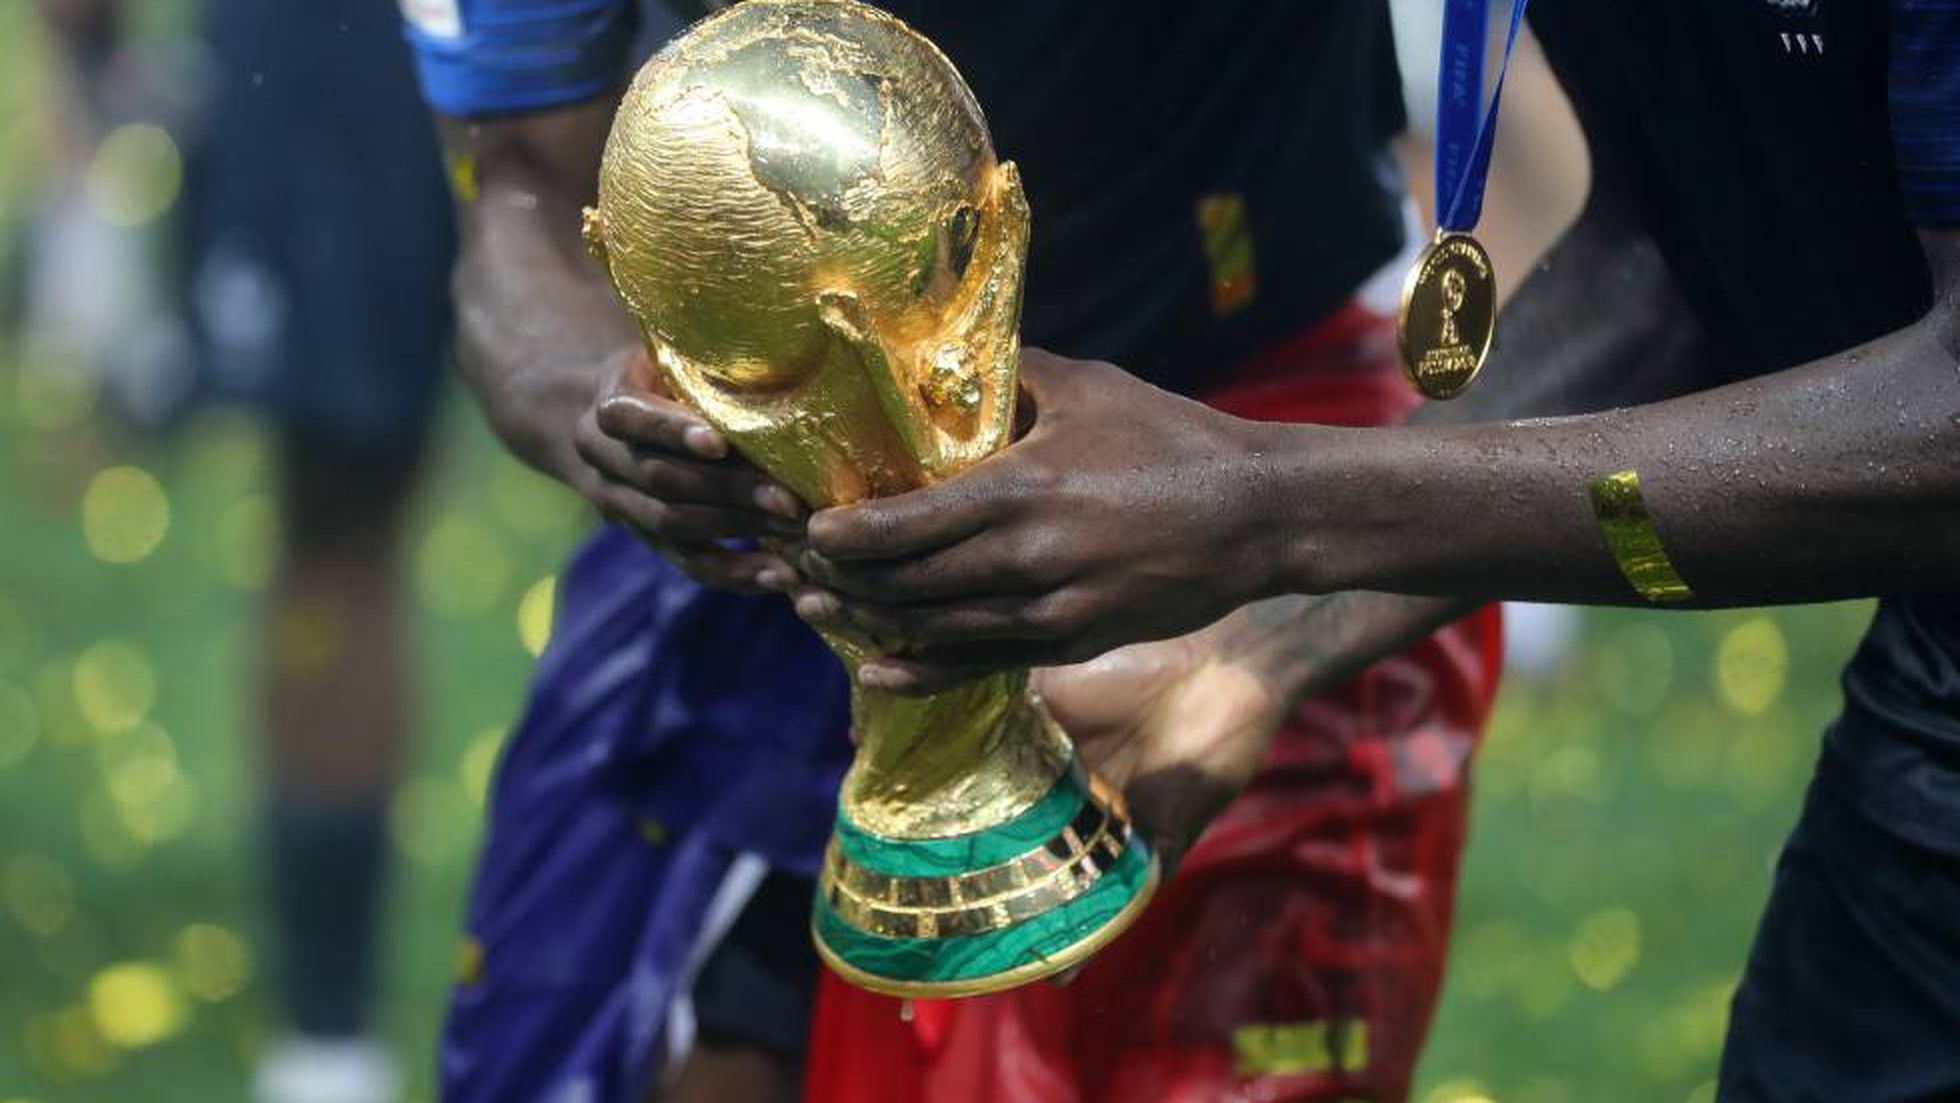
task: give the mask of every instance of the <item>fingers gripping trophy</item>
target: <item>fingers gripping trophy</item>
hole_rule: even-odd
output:
[[[587,212],[586,238],[641,328],[653,362],[669,383],[747,457],[817,508],[916,488],[955,474],[1009,441],[1017,392],[1018,320],[1030,218],[1014,164],[997,162],[982,113],[956,69],[930,42],[885,12],[846,0],[749,0],[697,24],[644,66],[621,104],[604,157],[597,210]],[[1083,768],[1069,739],[1029,690],[1025,672],[987,677],[926,699],[906,699],[861,686],[853,690],[856,759],[846,778],[812,916],[818,951],[845,979],[877,991],[906,996],[954,996],[1001,990],[1069,968],[1109,941],[1137,916],[1157,882],[1158,863],[1129,821],[1120,796]],[[847,667],[898,642],[828,635]]]

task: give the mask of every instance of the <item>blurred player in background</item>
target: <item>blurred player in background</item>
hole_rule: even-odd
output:
[[[278,544],[256,651],[258,715],[264,736],[261,840],[281,1003],[291,1034],[262,1057],[254,1092],[261,1103],[390,1103],[400,1095],[393,1061],[371,1039],[391,796],[412,721],[400,567],[404,514],[424,458],[449,326],[446,286],[453,234],[440,161],[389,0],[207,0],[201,13],[209,63],[201,73],[204,106],[185,134],[185,191],[181,217],[181,295],[198,371],[189,382],[151,375],[116,389],[124,408],[151,420],[199,394],[245,401],[271,421],[277,454]],[[86,86],[112,68],[123,10],[114,0],[41,0]]]

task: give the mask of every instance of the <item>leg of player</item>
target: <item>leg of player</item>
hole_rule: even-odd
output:
[[[367,1038],[375,978],[381,904],[388,857],[387,814],[408,733],[407,679],[400,577],[401,517],[418,467],[418,447],[355,453],[290,434],[284,442],[279,559],[264,613],[260,691],[265,738],[265,858],[281,997],[294,1036],[269,1054],[260,1070],[259,1093],[269,1103],[289,1099],[391,1101],[399,1092],[395,1071],[380,1048]],[[332,1096],[318,1094],[328,1084],[344,1085]]]

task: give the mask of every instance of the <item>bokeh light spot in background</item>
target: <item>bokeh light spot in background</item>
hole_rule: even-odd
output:
[[[1529,787],[1532,811],[1542,819],[1555,816],[1577,804],[1592,805],[1600,802],[1602,791],[1598,754],[1589,746],[1565,746],[1546,755],[1532,772]]]
[[[467,852],[473,843],[480,821],[462,784],[449,778],[424,776],[411,779],[402,786],[393,803],[392,827],[397,847],[417,864],[436,866]]]
[[[532,537],[546,537],[566,532],[579,523],[582,501],[565,487],[523,465],[506,454],[500,453],[492,466],[487,488],[487,504],[499,523],[514,533]]]
[[[228,505],[220,516],[214,530],[215,553],[219,577],[232,586],[249,591],[261,590],[270,578],[276,539],[275,511],[270,496],[251,493]]]
[[[88,1009],[103,1038],[120,1049],[140,1049],[156,1044],[181,1030],[189,1013],[187,1005],[168,972],[156,962],[138,961],[115,964],[97,973],[88,984]]]
[[[1624,626],[1607,636],[1599,645],[1597,675],[1600,693],[1612,705],[1631,716],[1640,717],[1651,715],[1666,698],[1673,685],[1673,648],[1667,633],[1659,624],[1637,623]]]
[[[153,722],[145,721],[122,733],[97,737],[94,757],[120,830],[109,833],[106,825],[97,825],[106,840],[113,836],[108,848],[119,858],[129,850],[130,840],[148,846],[177,838],[189,826],[195,807],[192,786],[180,771],[176,746],[169,734]]]
[[[1538,1076],[1524,1082],[1515,1092],[1507,1094],[1506,1103],[1572,1103],[1575,1097],[1572,1086],[1564,1080],[1549,1076]]]
[[[245,410],[221,406],[199,409],[172,439],[181,452],[172,481],[208,489],[218,500],[231,500],[251,493],[264,492],[277,465],[268,436],[270,431],[262,419]]]
[[[81,1007],[70,1007],[55,1013],[37,1018],[29,1023],[26,1040],[28,1055],[50,1078],[63,1081],[102,1076],[112,1070],[118,1061],[116,1052],[103,1036],[89,1011]]]
[[[1496,1103],[1495,1099],[1489,1095],[1483,1085],[1473,1080],[1451,1080],[1438,1085],[1423,1097],[1423,1103]]]
[[[144,760],[158,760],[174,769],[179,760],[176,743],[166,731],[153,722],[144,721],[114,735],[101,737],[96,740],[96,756],[98,768],[105,777],[132,762]]]
[[[1581,921],[1572,938],[1569,949],[1571,968],[1581,982],[1598,991],[1607,991],[1618,985],[1637,963],[1641,950],[1641,926],[1637,915],[1625,907],[1611,907],[1591,914]]]
[[[459,762],[459,781],[475,808],[480,812],[484,809],[497,760],[506,734],[504,728],[495,727],[485,730],[473,737]]]
[[[10,914],[23,929],[38,937],[49,937],[61,931],[73,916],[75,901],[73,881],[65,869],[53,861],[36,854],[20,854],[9,859],[0,875],[0,889]]]
[[[1555,942],[1536,947],[1525,953],[1513,985],[1515,1002],[1522,1015],[1531,1022],[1540,1023],[1553,1019],[1567,1006],[1573,990],[1572,972],[1562,948]]]
[[[1642,1066],[1649,1078],[1657,1082],[1673,1080],[1697,1068],[1706,1067],[1716,1059],[1726,1032],[1729,1005],[1735,987],[1732,979],[1702,985],[1674,1002],[1661,1013],[1650,1015],[1639,1031],[1635,1043]]]
[[[125,871],[142,860],[147,850],[147,842],[130,829],[113,797],[105,791],[92,792],[82,800],[78,815],[79,828],[84,847],[99,864],[112,871]]]
[[[50,349],[33,350],[21,359],[12,378],[16,416],[22,427],[48,432],[64,430],[79,424],[93,413],[99,397],[100,382],[72,358],[54,355]]]
[[[39,711],[32,696],[23,689],[0,680],[0,769],[10,767],[25,758],[38,740],[40,732]]]
[[[472,937],[465,937],[459,944],[453,979],[458,983],[464,985],[474,985],[480,983],[484,975],[485,953],[481,941]]]
[[[1775,620],[1768,616],[1754,616],[1730,629],[1722,639],[1716,655],[1716,684],[1721,698],[1730,709],[1743,716],[1755,716],[1765,711],[1784,691],[1789,653],[1784,635]]]
[[[546,576],[535,583],[526,591],[519,603],[517,614],[517,628],[520,640],[527,652],[535,658],[541,656],[551,636],[555,603],[555,576]]]
[[[76,660],[73,673],[75,700],[81,715],[98,733],[113,734],[130,730],[146,718],[154,704],[157,685],[154,670],[146,654],[134,644],[119,640],[103,640],[91,646]]]
[[[1731,1006],[1739,981],[1738,977],[1732,976],[1704,984],[1685,1006],[1686,1043],[1695,1053],[1712,1058],[1718,1052],[1726,1036]]]
[[[77,703],[73,663],[60,659],[50,659],[37,667],[32,684],[32,692],[38,707],[42,737],[52,744],[65,746],[87,744],[95,739],[97,733],[81,716]]]
[[[248,946],[237,934],[221,926],[207,923],[195,923],[185,927],[176,937],[173,948],[174,964],[184,989],[195,998],[207,1002],[220,1002],[238,994],[249,984],[252,974],[252,957]]]
[[[103,219],[116,226],[133,227],[145,225],[168,211],[178,198],[183,178],[183,163],[177,144],[168,132],[153,124],[133,123],[117,127],[102,140],[88,169],[85,186],[90,204]]]
[[[138,562],[153,553],[166,537],[170,526],[170,502],[155,477],[138,467],[112,467],[95,475],[83,496],[82,511],[84,535],[91,553],[104,562],[123,564]]]
[[[172,759],[158,756],[132,757],[116,766],[107,778],[108,790],[124,829],[133,837],[147,845],[169,841],[182,834],[190,822],[195,804],[193,787]]]
[[[483,527],[455,512],[437,519],[417,551],[417,585],[424,603],[435,612],[454,617],[480,616],[490,611],[504,594],[513,568],[502,547]]]

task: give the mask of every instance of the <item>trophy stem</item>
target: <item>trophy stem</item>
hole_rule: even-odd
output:
[[[1026,690],[1027,674],[1019,672],[990,676],[929,697],[908,698],[861,686],[852,694],[853,728],[860,750],[843,786],[842,803],[857,826],[890,838],[930,838],[966,834],[1006,822],[1033,805],[1052,788],[1074,759],[1073,746]]]
[[[1159,863],[1131,826],[1120,794],[1084,769],[1070,740],[1028,688],[1025,672],[991,676],[927,698],[905,698],[869,689],[857,689],[852,703],[861,747],[844,787],[812,921],[819,952],[848,981],[876,991],[905,996],[948,997],[1002,990],[1066,969],[1107,943],[1133,920],[1155,888]]]

